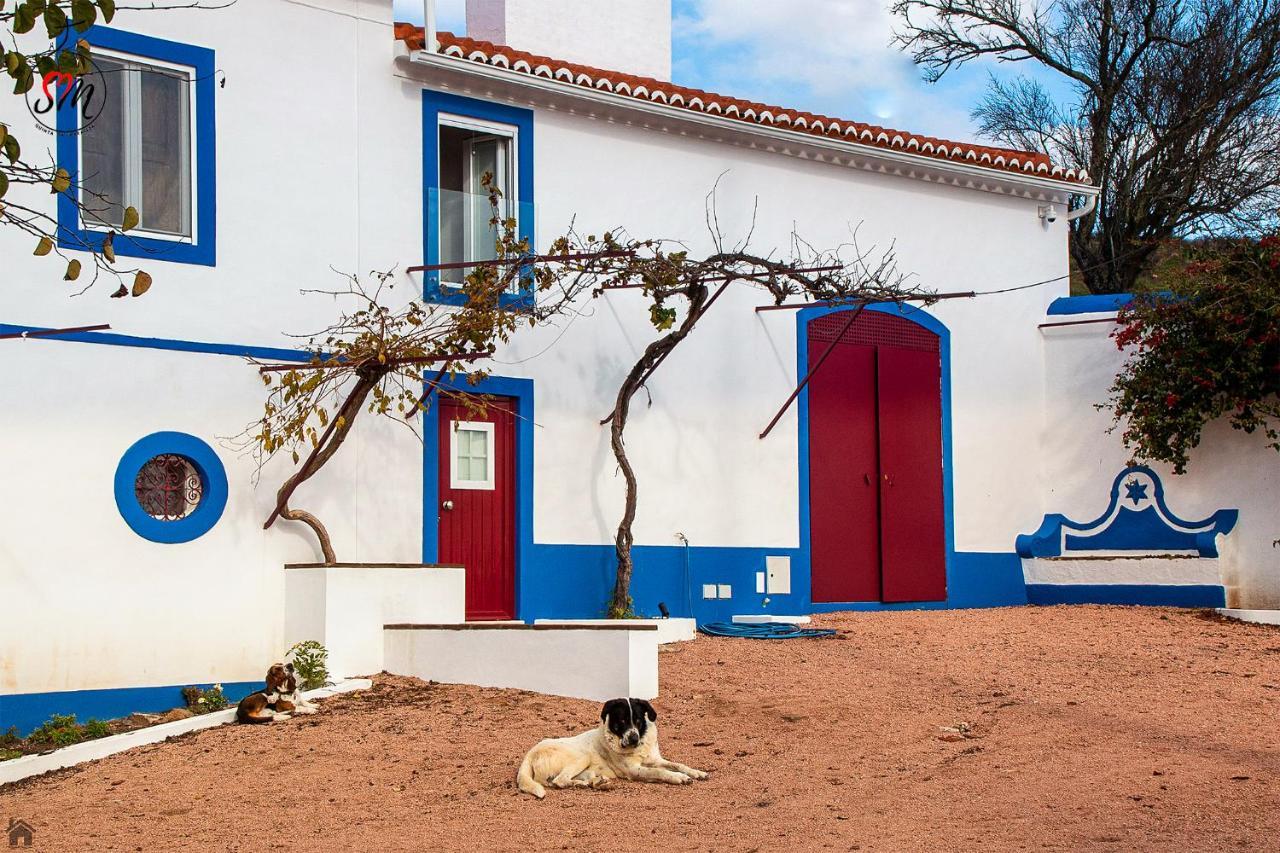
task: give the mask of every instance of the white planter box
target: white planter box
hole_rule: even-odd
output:
[[[658,693],[658,632],[655,626],[626,621],[627,625],[532,625],[501,623],[470,623],[463,625],[386,625],[385,634],[387,672],[435,681],[517,689],[599,701],[622,697],[653,699]]]
[[[35,755],[0,762],[0,786],[23,779],[119,753],[138,746],[157,743],[174,736],[230,723],[235,719],[236,709],[232,707],[224,710],[126,732],[61,748],[47,754]],[[352,679],[302,694],[309,699],[321,699],[334,695],[372,687],[367,679]]]
[[[285,565],[285,639],[287,646],[303,640],[318,640],[329,650],[328,666],[332,677],[341,678],[378,673],[384,669],[382,625],[397,622],[459,623],[465,621],[465,572],[461,567],[408,564],[340,564],[333,566],[307,565]]]
[[[605,626],[651,625],[657,628],[659,645],[696,639],[696,620],[692,618],[669,618],[667,619],[633,619],[627,620],[605,619],[535,619],[534,625],[582,625]]]

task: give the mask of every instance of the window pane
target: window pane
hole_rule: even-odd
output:
[[[141,204],[139,209],[143,229],[190,236],[188,146],[188,111],[189,83],[186,77],[147,68],[141,71]]]
[[[83,186],[81,196],[85,220],[117,226],[122,225],[126,190],[125,166],[126,94],[129,74],[120,63],[103,58],[93,60],[97,71],[83,78],[80,102],[82,134],[80,139],[82,158],[80,178]]]

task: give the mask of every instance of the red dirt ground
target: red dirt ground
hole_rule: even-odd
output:
[[[35,850],[665,850],[1276,850],[1280,831],[1280,631],[1189,611],[1078,607],[834,615],[815,621],[841,629],[840,639],[777,642],[706,638],[666,649],[661,656],[660,740],[666,756],[712,771],[711,780],[688,787],[624,783],[608,791],[550,791],[543,803],[516,793],[512,778],[523,752],[540,737],[574,733],[595,724],[597,704],[521,692],[432,684],[384,675],[370,692],[328,699],[320,715],[270,726],[217,728],[0,789],[0,816],[23,817],[35,827]]]

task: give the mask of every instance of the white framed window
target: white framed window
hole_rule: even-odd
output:
[[[142,59],[121,53],[95,50],[93,79],[102,99],[80,105],[82,130],[78,139],[85,227],[122,227],[125,207],[133,206],[141,219],[134,233],[162,240],[191,241],[197,232],[193,145],[196,119],[192,96],[195,68],[149,59]],[[84,111],[93,108],[98,112],[90,117]]]
[[[451,425],[450,472],[450,484],[453,489],[490,490],[495,489],[494,426],[493,422],[452,421]]]
[[[494,214],[483,184],[483,175],[492,174],[496,188],[501,192],[497,219],[515,218],[518,207],[516,189],[518,182],[517,167],[518,131],[515,126],[441,113],[438,122],[439,144],[438,230],[439,262],[445,264],[473,260],[487,260],[497,257],[496,244],[501,232],[492,222]],[[461,286],[466,269],[441,270],[441,284]]]

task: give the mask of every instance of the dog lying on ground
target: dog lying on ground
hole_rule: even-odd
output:
[[[290,675],[284,664],[276,663],[267,670],[264,688],[245,697],[237,706],[236,720],[240,723],[264,723],[289,719],[291,714],[279,712],[276,707],[282,691],[288,683]]]
[[[527,753],[518,769],[517,782],[519,790],[541,799],[546,795],[544,785],[554,788],[580,787],[603,788],[616,779],[684,784],[708,778],[705,772],[663,758],[659,751],[655,709],[646,700],[623,698],[606,701],[601,710],[601,724],[596,728],[573,737],[542,740]]]
[[[293,663],[286,663],[284,667],[287,677],[283,685],[279,688],[277,701],[275,703],[275,710],[280,713],[309,715],[318,713],[318,707],[302,696],[298,688],[298,682]]]

